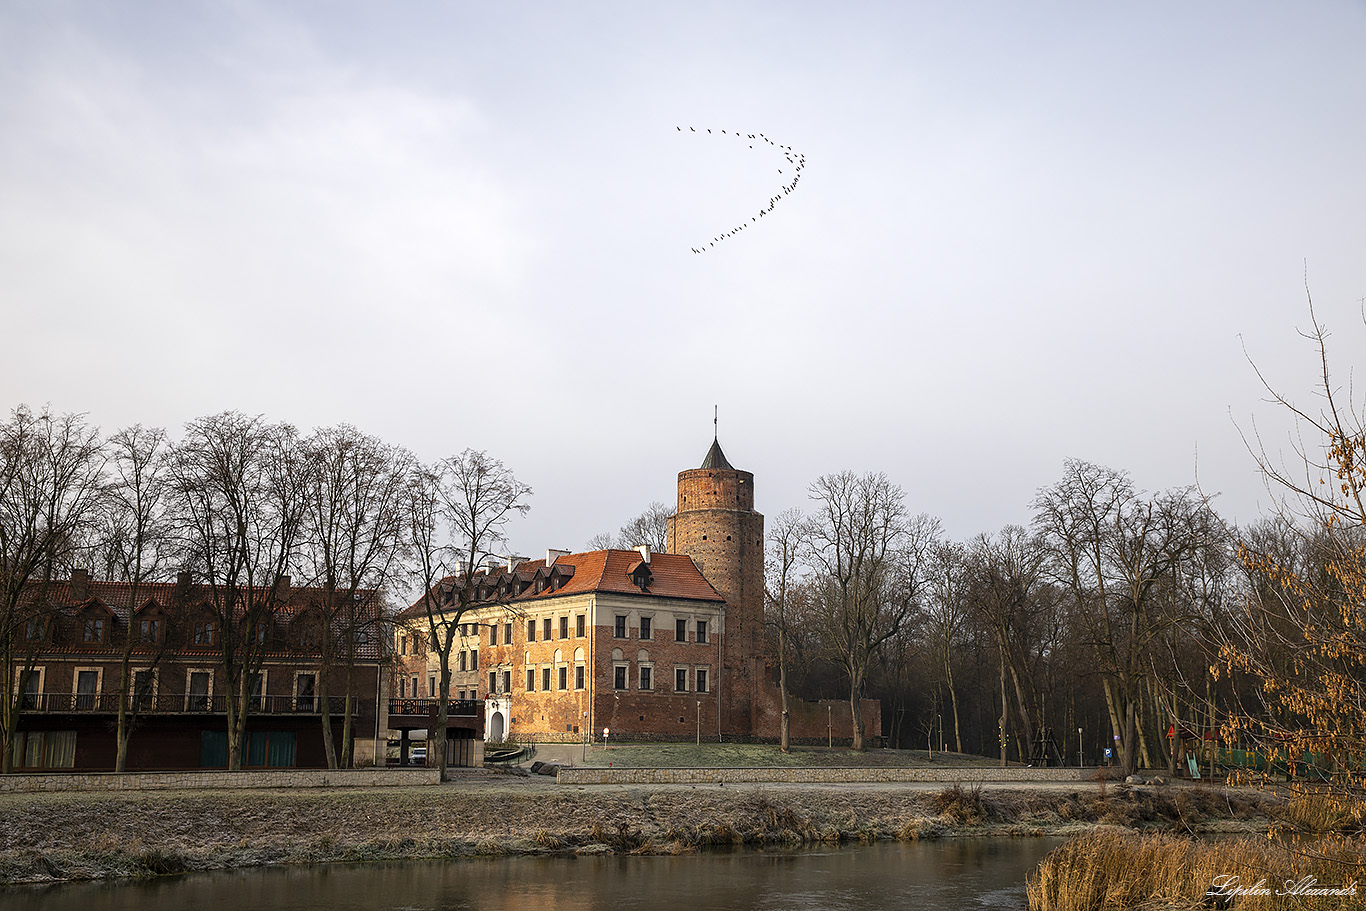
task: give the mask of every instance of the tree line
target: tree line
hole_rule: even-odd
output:
[[[293,426],[231,411],[195,419],[175,441],[162,429],[135,425],[105,437],[82,416],[19,406],[0,425],[0,755],[8,773],[23,700],[20,683],[41,649],[47,589],[77,568],[90,568],[96,577],[127,583],[133,609],[140,603],[139,588],[187,574],[209,615],[195,630],[197,644],[212,646],[225,703],[229,768],[240,768],[248,715],[259,696],[259,676],[283,603],[283,582],[318,590],[306,647],[317,660],[317,694],[328,767],[351,765],[354,668],[361,651],[387,640],[387,614],[371,595],[394,587],[427,591],[454,566],[473,566],[498,548],[506,516],[525,510],[529,491],[499,461],[472,450],[426,465],[408,451],[343,424],[302,434]],[[130,630],[120,644],[116,768],[122,771],[138,708],[139,669],[164,658],[168,637],[140,638]],[[431,642],[448,646],[457,621],[432,615]],[[340,755],[332,735],[332,696],[344,704]],[[450,668],[443,666],[443,698]]]

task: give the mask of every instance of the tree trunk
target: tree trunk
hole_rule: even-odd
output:
[[[1008,701],[1006,687],[1006,670],[1003,656],[1000,667],[1001,714],[998,723],[999,727],[1000,761],[1001,767],[1006,767],[1008,762],[1007,753],[1007,739]]]
[[[788,753],[790,749],[790,727],[785,652],[785,631],[780,625],[779,630],[779,652],[778,656],[780,676],[779,681],[781,708],[780,731],[780,748],[782,753]]]
[[[952,672],[950,651],[945,649],[945,666],[947,683],[951,699],[953,721],[955,729],[955,736],[956,750],[959,754],[963,754],[963,746],[961,736],[958,701]]]
[[[850,701],[852,725],[852,749],[859,752],[865,751],[863,723],[861,716],[859,695],[861,690],[861,681],[855,682],[851,677],[850,694]]]

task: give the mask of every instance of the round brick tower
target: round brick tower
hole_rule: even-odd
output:
[[[733,468],[715,439],[701,466],[678,474],[678,500],[676,514],[667,520],[667,551],[690,556],[705,578],[726,600],[723,640],[722,697],[722,728],[729,734],[752,735],[754,692],[762,667],[764,574],[764,517],[754,510],[754,479],[752,473]]]

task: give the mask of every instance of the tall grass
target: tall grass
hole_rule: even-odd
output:
[[[1320,909],[1361,908],[1366,897],[1366,881],[1357,880],[1356,896],[1277,896],[1286,883],[1313,877],[1319,886],[1346,887],[1356,879],[1366,854],[1366,840],[1336,838],[1318,843],[1319,853],[1295,853],[1266,839],[1204,842],[1175,836],[1101,831],[1076,838],[1046,857],[1028,881],[1030,911],[1106,911],[1125,908],[1170,908],[1231,907],[1244,911],[1293,908]],[[1261,883],[1269,894],[1240,894],[1229,904],[1206,898],[1206,893],[1219,878],[1237,877],[1236,885],[1249,889]]]

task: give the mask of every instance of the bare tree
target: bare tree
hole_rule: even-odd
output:
[[[815,505],[805,543],[806,558],[814,569],[825,643],[848,679],[854,750],[865,749],[861,703],[870,662],[883,643],[892,638],[913,615],[923,581],[925,552],[938,534],[938,521],[924,515],[912,520],[907,516],[902,490],[881,474],[857,475],[847,472],[821,477],[809,487],[809,495]]]
[[[362,643],[378,635],[379,612],[371,594],[384,586],[399,555],[404,533],[404,495],[412,459],[408,453],[346,425],[317,430],[302,443],[304,511],[300,539],[300,563],[310,575],[309,583],[321,589],[321,601],[317,606],[319,663],[317,683],[324,748],[329,769],[352,765],[356,659]],[[334,741],[330,699],[335,675],[340,675],[344,696],[342,754],[339,762]]]
[[[950,698],[956,751],[963,753],[958,693],[953,670],[955,655],[968,614],[966,594],[966,550],[962,544],[949,541],[937,542],[929,551],[927,566],[927,596],[925,600],[926,632],[939,671],[943,674]]]
[[[463,615],[474,609],[498,602],[499,593],[481,592],[474,568],[487,557],[495,555],[504,547],[503,527],[514,516],[526,513],[531,489],[519,481],[504,464],[480,451],[466,450],[432,468],[419,468],[410,475],[407,498],[409,560],[415,582],[420,586],[429,647],[437,656],[440,680],[436,737],[437,764],[444,779],[446,770],[445,741],[449,718],[451,657]]]
[[[1021,743],[1021,760],[1034,742],[1036,726],[1033,711],[1036,697],[1030,657],[1036,646],[1038,617],[1046,605],[1040,595],[1044,554],[1039,542],[1019,526],[1007,526],[996,536],[980,535],[972,547],[967,579],[971,606],[980,624],[991,632],[999,654],[1002,710],[999,724],[1002,765],[1007,761],[1007,728],[1011,702],[1006,684],[1008,678],[1012,686]]]
[[[649,504],[644,511],[621,527],[617,540],[617,548],[622,549],[633,549],[641,545],[649,545],[653,550],[663,552],[666,546],[667,519],[673,514],[673,510],[662,502],[654,501]]]
[[[769,615],[768,622],[777,633],[777,651],[781,708],[780,731],[780,749],[786,754],[790,748],[790,723],[788,699],[787,656],[792,594],[798,580],[800,551],[806,531],[806,521],[798,509],[790,509],[779,514],[769,527],[767,537],[765,599]]]
[[[193,625],[192,643],[216,648],[227,725],[228,768],[240,770],[246,721],[254,678],[259,672],[281,601],[282,589],[297,548],[304,511],[298,438],[293,426],[272,424],[233,411],[191,421],[181,442],[171,449],[168,472],[176,525],[182,549],[207,593],[206,615]]]
[[[1113,731],[1120,739],[1122,765],[1131,774],[1148,748],[1138,718],[1151,665],[1151,649],[1171,625],[1191,621],[1187,608],[1161,596],[1161,581],[1173,573],[1181,562],[1219,531],[1219,523],[1202,499],[1183,489],[1145,498],[1137,492],[1127,474],[1076,460],[1066,462],[1063,481],[1041,491],[1036,501],[1035,525],[1049,547],[1051,572],[1071,594],[1097,662]]]
[[[111,479],[105,504],[101,546],[110,575],[129,584],[129,622],[121,648],[115,771],[125,771],[128,743],[144,698],[151,695],[152,675],[164,654],[169,633],[162,620],[148,620],[145,633],[137,617],[143,583],[155,580],[166,568],[170,559],[171,530],[166,512],[168,495],[166,469],[167,436],[162,428],[147,428],[139,424],[122,430],[109,439]],[[142,675],[135,673],[131,663],[136,654],[145,664]]]
[[[74,544],[94,517],[103,493],[102,472],[105,458],[95,429],[86,424],[83,415],[56,415],[45,409],[36,413],[21,405],[0,428],[0,679],[0,768],[6,773],[13,771],[13,743],[37,649],[46,636],[51,618],[45,614],[46,590],[56,569],[68,561]]]

